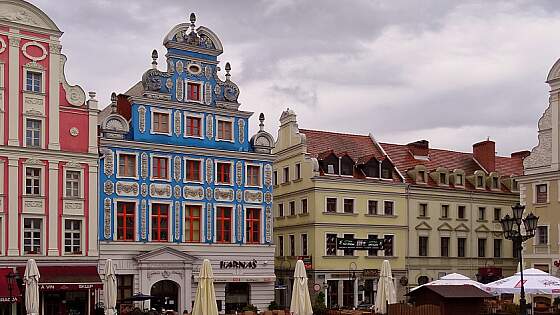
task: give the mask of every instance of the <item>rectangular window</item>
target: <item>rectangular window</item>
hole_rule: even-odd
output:
[[[547,203],[548,201],[547,184],[538,184],[540,185],[536,185],[536,203]]]
[[[466,206],[462,205],[459,205],[457,209],[458,211],[457,215],[458,219],[465,219],[465,214]]]
[[[36,196],[40,195],[41,175],[41,169],[39,168],[35,168],[27,167],[26,170],[26,185],[25,187],[27,196],[28,195],[36,195]]]
[[[337,254],[336,246],[337,240],[337,234],[326,234],[326,255],[329,256],[336,256]]]
[[[284,217],[284,208],[282,203],[279,203],[278,206],[278,216],[280,217]]]
[[[481,188],[484,187],[484,177],[482,176],[477,176],[477,188]]]
[[[273,173],[273,183],[276,187],[278,184],[278,172],[275,170]]]
[[[419,239],[419,256],[428,256],[428,237],[422,236],[420,236]]]
[[[463,184],[463,175],[461,174],[456,174],[455,177],[455,185],[457,185],[462,186]]]
[[[494,256],[495,258],[499,258],[503,255],[501,255],[502,247],[502,239],[494,239]]]
[[[122,177],[135,177],[137,176],[136,171],[136,155],[132,154],[119,154],[119,162],[118,175]]]
[[[40,93],[42,92],[42,73],[39,72],[27,71],[26,80],[26,90],[28,91]]]
[[[387,215],[394,215],[394,202],[392,201],[384,201],[384,214]]]
[[[458,238],[457,241],[458,241],[457,244],[458,251],[457,256],[460,257],[465,257],[466,255],[466,238]]]
[[[217,165],[217,183],[222,184],[231,184],[231,164],[229,163],[222,163],[218,162]]]
[[[117,275],[117,301],[121,301],[128,298],[132,297],[133,293],[133,275]]]
[[[283,257],[284,255],[284,237],[280,235],[279,237],[278,235],[278,253],[280,257]]]
[[[499,181],[498,177],[492,177],[492,188],[494,189],[498,189],[499,187]]]
[[[168,179],[168,163],[169,159],[164,157],[153,157],[152,160],[152,177],[155,179]]]
[[[368,200],[368,215],[374,215],[378,214],[378,201],[374,200]]]
[[[153,203],[152,206],[151,221],[152,241],[164,242],[168,240],[169,234],[168,236],[169,220],[169,208],[167,204],[157,204]]]
[[[290,216],[295,216],[296,214],[295,205],[295,201],[291,201],[290,200],[289,205]]]
[[[337,211],[337,198],[327,198],[326,201],[326,212],[332,213],[336,213]]]
[[[486,257],[486,239],[482,238],[479,238],[478,241],[478,257]]]
[[[447,174],[445,173],[440,173],[440,184],[447,184]]]
[[[343,200],[344,204],[344,213],[354,213],[354,200],[352,199],[345,199]]]
[[[419,217],[428,217],[428,204],[424,203],[420,203],[422,204],[419,204]]]
[[[301,213],[303,214],[307,214],[308,212],[308,208],[307,199],[302,199],[301,202]]]
[[[232,208],[228,207],[217,207],[217,243],[231,243],[231,216]]]
[[[501,208],[494,208],[494,221],[499,221],[501,218]]]
[[[125,241],[133,241],[135,237],[134,233],[135,229],[135,203],[127,202],[117,202],[117,239]]]
[[[548,227],[546,226],[538,226],[536,232],[536,244],[539,245],[547,245],[548,243]]]
[[[372,249],[368,249],[368,256],[378,256],[378,250]],[[376,240],[378,239],[378,235],[368,235],[368,239],[371,240]]]
[[[42,120],[32,119],[27,119],[26,122],[26,146],[29,147],[35,147],[40,148],[41,146]]]
[[[251,165],[247,165],[247,181],[246,185],[251,186],[260,186],[260,168],[259,166]]]
[[[485,212],[486,208],[484,207],[479,207],[478,210],[478,220],[482,221],[485,220]]]
[[[344,256],[353,256],[354,254],[354,250],[350,249],[345,249],[343,250]],[[344,239],[346,239],[350,240],[354,239],[354,234],[344,234]]]
[[[283,183],[288,183],[290,180],[290,176],[289,167],[284,167],[283,172],[284,177],[283,178]]]
[[[186,160],[185,163],[185,173],[186,179],[187,181],[196,182],[200,182],[201,180],[201,161],[199,160]]]
[[[289,246],[290,252],[289,252],[291,257],[294,257],[295,255],[295,236],[293,235],[289,235]]]
[[[449,205],[441,205],[441,218],[449,218]]]
[[[66,197],[74,197],[76,198],[80,196],[80,172],[78,171],[66,171]]]
[[[201,99],[201,94],[200,96],[201,88],[201,84],[190,82],[188,82],[187,85],[187,100],[194,101],[200,101]]]
[[[185,208],[185,226],[186,230],[185,235],[185,241],[188,242],[194,242],[192,243],[200,242],[201,217],[201,212],[202,206],[196,205],[187,205]]]
[[[448,237],[441,237],[440,241],[440,255],[443,257],[449,257],[449,244],[450,238]]]
[[[24,250],[25,254],[41,254],[42,250],[41,249],[42,220],[43,219],[31,218],[24,218],[24,232],[23,230],[24,235],[23,239],[24,243]]]
[[[65,254],[82,254],[81,247],[81,220],[65,220],[64,241],[65,242],[64,249]]]
[[[512,243],[512,256],[513,258],[517,258],[519,257],[520,243],[519,241],[515,240]]]
[[[233,140],[232,127],[232,122],[230,121],[218,120],[218,136],[217,134],[218,139],[227,140]]]
[[[153,122],[152,120],[153,131],[157,133],[169,133],[169,114],[167,113],[153,112],[152,116]]]
[[[307,256],[308,254],[308,241],[307,234],[301,234],[301,240],[302,256]]]
[[[394,252],[394,235],[385,235],[384,238],[384,256],[388,256],[390,257],[395,255]]]
[[[186,128],[185,132],[187,136],[198,137],[200,137],[202,132],[201,131],[201,118],[197,117],[187,116],[186,119],[186,124],[185,128]]]
[[[260,209],[256,208],[246,208],[246,242],[252,244],[260,244],[260,227],[261,223],[260,216]]]
[[[298,162],[295,166],[296,175],[296,179],[301,179],[301,164],[299,163]]]
[[[418,171],[417,176],[417,182],[422,183],[426,182],[425,181],[425,171]]]

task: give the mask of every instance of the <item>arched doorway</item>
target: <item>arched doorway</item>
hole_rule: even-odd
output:
[[[250,287],[249,283],[235,282],[237,283],[226,283],[225,290],[225,303],[226,313],[232,313],[236,311],[240,311],[249,304],[250,291]]]
[[[158,282],[151,286],[150,295],[154,297],[151,303],[151,308],[154,308],[159,311],[163,309],[168,310],[173,310],[178,311],[178,307],[179,303],[178,299],[179,297],[179,288],[178,284],[170,280],[162,280]]]

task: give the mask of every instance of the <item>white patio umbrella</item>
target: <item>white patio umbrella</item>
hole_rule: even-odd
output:
[[[421,287],[431,285],[472,285],[481,289],[484,289],[484,284],[478,282],[473,280],[466,276],[462,275],[458,273],[452,273],[447,275],[446,275],[437,280],[424,284],[411,289],[411,292]]]
[[[294,275],[294,279],[290,309],[290,313],[296,315],[312,315],[313,313],[309,292],[308,281],[304,264],[302,260],[298,260],[296,264]]]
[[[374,309],[376,313],[383,314],[387,314],[387,304],[392,304],[396,303],[396,292],[390,264],[388,260],[384,260],[383,262],[377,287],[377,294],[375,300]]]
[[[540,270],[532,268],[530,268],[523,271],[525,294],[537,294],[560,295],[560,279]],[[497,295],[502,294],[520,294],[521,288],[521,280],[520,271],[514,275],[485,285],[486,292]]]
[[[25,302],[26,310],[28,315],[39,315],[39,288],[38,284],[40,275],[37,265],[34,259],[28,259],[27,263],[24,276],[25,290]]]
[[[199,276],[199,280],[198,284],[193,308],[192,315],[217,315],[218,311],[214,287],[213,278],[213,274],[211,265],[209,259],[204,259],[203,263],[200,269]]]
[[[117,287],[117,283],[116,276],[113,264],[111,259],[107,259],[106,262],[104,272],[105,276],[104,283],[104,293],[105,315],[112,315],[116,314]]]

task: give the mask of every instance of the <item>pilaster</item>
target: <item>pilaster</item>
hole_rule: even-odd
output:
[[[49,100],[48,98],[49,106],[48,118],[49,120],[49,142],[48,149],[53,150],[60,150],[59,131],[60,133],[60,124],[59,120],[60,116],[59,105],[60,99],[59,90],[61,66],[61,58],[60,54],[61,50],[61,45],[57,42],[53,42],[49,44],[50,49],[48,77],[49,77]]]
[[[19,184],[18,171],[18,167],[19,167],[17,158],[8,158],[8,168],[9,184],[10,186],[8,198],[10,207],[7,210],[9,216],[7,228],[9,229],[8,244],[8,248],[7,252],[8,256],[19,256],[18,243],[18,238],[21,228],[18,223],[18,219],[19,215],[18,210],[18,198],[19,192],[21,188]]]
[[[98,165],[89,165],[89,194],[88,207],[89,211],[88,224],[89,232],[88,245],[89,251],[88,256],[99,256],[98,239],[98,187],[97,183],[98,173]]]
[[[58,223],[58,209],[59,189],[58,185],[59,169],[58,161],[50,160],[48,169],[49,175],[49,188],[48,186],[49,206],[48,213],[49,217],[48,219],[49,229],[48,256],[59,256],[58,243],[59,245],[58,235],[58,231],[61,227]]]
[[[19,146],[19,135],[18,131],[20,126],[19,113],[19,93],[20,79],[19,75],[20,71],[19,56],[20,42],[21,38],[17,35],[13,34],[9,36],[9,71],[8,75],[9,81],[9,96],[8,100],[9,112],[9,119],[10,123],[9,127],[8,142],[8,146]]]

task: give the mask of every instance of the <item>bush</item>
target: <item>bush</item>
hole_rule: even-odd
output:
[[[278,310],[282,309],[277,303],[276,301],[271,301],[268,307],[268,310],[272,311],[273,310]]]
[[[325,297],[325,296],[323,292],[319,292],[316,297],[313,306],[312,304],[314,314],[319,315],[324,315],[326,314]]]
[[[244,307],[243,307],[242,311],[251,311],[256,313],[257,311],[257,307],[252,304],[249,304]]]

